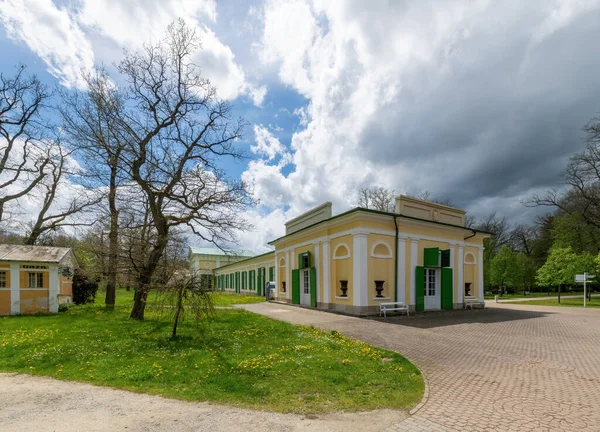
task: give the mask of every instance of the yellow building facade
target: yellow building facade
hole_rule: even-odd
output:
[[[46,313],[56,313],[60,304],[69,304],[72,300],[72,276],[76,261],[71,249],[52,247],[12,245],[0,244],[0,315]]]
[[[331,203],[326,203],[286,223],[286,235],[270,242],[275,251],[216,267],[212,270],[217,290],[265,295],[265,288],[270,284],[275,287],[270,297],[283,302],[358,315],[378,312],[380,302],[402,302],[415,311],[462,308],[465,296],[474,296],[483,306],[483,240],[490,234],[464,227],[465,214],[462,210],[401,195],[396,200],[395,212],[391,213],[357,208],[333,217]]]

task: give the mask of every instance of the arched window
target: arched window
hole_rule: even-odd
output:
[[[375,258],[392,258],[392,253],[391,249],[388,244],[382,241],[379,241],[374,244],[372,249],[371,252],[371,256]]]
[[[334,260],[341,259],[345,259],[350,258],[350,256],[349,247],[344,243],[339,243],[335,248],[333,254],[333,258]]]
[[[464,264],[474,264],[476,263],[475,256],[470,252],[469,252],[465,254],[464,260]]]
[[[284,267],[286,266],[286,262],[285,257],[281,257],[279,261],[279,267]]]

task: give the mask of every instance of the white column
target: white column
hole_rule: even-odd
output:
[[[275,296],[279,298],[279,293],[281,288],[278,279],[279,268],[278,255],[276,252],[274,255],[275,262],[274,263],[274,281],[273,281],[275,285]]]
[[[479,300],[480,302],[484,302],[484,287],[483,260],[483,256],[484,248],[480,246],[479,251],[479,256],[477,266],[478,264],[478,288]]]
[[[418,239],[411,239],[411,248],[410,271],[410,281],[409,294],[410,292],[409,300],[409,304],[414,306],[416,303],[416,294],[415,290],[416,278],[416,267],[418,263]]]
[[[10,290],[11,314],[20,314],[20,265],[17,263],[10,263]]]
[[[461,304],[464,302],[464,272],[463,274],[464,266],[464,248],[461,244],[458,248],[458,267],[457,271],[458,297],[458,303]]]
[[[317,243],[313,243],[314,257],[314,266],[316,270],[316,299],[317,303],[322,302],[321,297],[319,293],[319,286],[320,288],[319,280],[321,275],[320,254],[320,249],[318,241]]]
[[[291,297],[292,286],[291,273],[292,267],[291,256],[291,252],[289,249],[286,253],[286,299],[290,299]]]
[[[406,302],[406,289],[405,285],[406,263],[406,238],[398,238],[397,251],[397,279],[396,283],[397,297],[397,301]]]
[[[453,305],[457,303],[457,297],[455,297],[454,292],[456,287],[455,286],[456,274],[454,257],[455,259],[455,250],[456,244],[450,242],[449,247],[449,253],[450,267],[452,270],[452,301]]]
[[[54,313],[58,313],[58,304],[59,284],[58,265],[51,265],[49,269],[49,312]]]
[[[330,292],[330,258],[330,240],[323,241],[323,303],[331,303]]]
[[[353,306],[368,306],[368,286],[367,275],[368,269],[367,256],[367,234],[363,233],[358,233],[353,235]]]

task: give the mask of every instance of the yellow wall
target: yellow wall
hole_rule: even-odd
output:
[[[49,294],[48,290],[43,289],[41,290],[20,290],[20,313],[23,314],[38,313],[49,312]]]
[[[277,280],[278,286],[277,288],[278,292],[283,293],[282,288],[282,282],[285,282],[286,288],[286,294],[291,287],[286,278],[286,267],[285,258],[283,254],[277,258],[279,258],[277,265]]]
[[[376,280],[384,280],[384,289],[382,293],[383,297],[394,301],[395,282],[394,275],[395,268],[394,264],[395,260],[395,246],[394,248],[395,237],[378,234],[370,234],[368,237],[367,246],[368,266],[368,274],[367,279],[368,287],[368,297],[369,305],[377,305],[380,301],[373,299],[376,297],[375,284]],[[373,251],[377,255],[390,254],[391,258],[377,258],[370,256]],[[379,244],[374,251],[373,250],[374,246],[382,242],[386,244],[387,248],[383,245]]]
[[[330,249],[332,257],[330,263],[330,271],[331,275],[330,286],[331,290],[330,297],[332,303],[338,303],[352,305],[353,299],[353,266],[352,262],[353,252],[353,238],[349,235],[344,236],[333,239],[330,243]],[[336,247],[343,243],[349,248],[350,258],[340,259],[334,259],[334,254]],[[340,289],[340,280],[347,280],[348,284],[347,299],[342,298],[338,298],[342,293]]]
[[[11,305],[10,303],[11,299],[11,295],[10,290],[6,289],[0,289],[0,315],[9,315],[11,310]]]
[[[59,277],[59,293],[62,295],[68,295],[72,296],[72,278],[66,277],[65,277],[61,275]]]

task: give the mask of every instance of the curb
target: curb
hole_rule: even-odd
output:
[[[409,359],[413,364],[420,372],[423,379],[424,385],[424,393],[422,398],[419,404],[409,411],[409,415],[413,415],[417,413],[427,402],[429,398],[429,388],[428,381],[427,377],[421,368],[413,361]],[[399,353],[402,355],[404,354]]]

